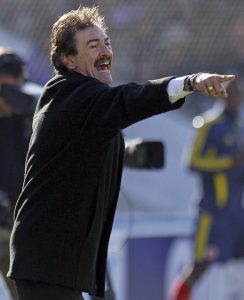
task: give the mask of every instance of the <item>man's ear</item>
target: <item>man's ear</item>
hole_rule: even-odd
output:
[[[74,70],[76,68],[75,61],[73,57],[74,56],[68,55],[68,56],[64,54],[61,54],[61,58],[60,56],[61,59],[63,64],[64,64],[66,68],[70,70]]]

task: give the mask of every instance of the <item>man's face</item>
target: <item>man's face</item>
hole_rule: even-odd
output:
[[[106,34],[101,28],[94,26],[95,27],[90,27],[84,30],[80,30],[75,34],[76,46],[78,52],[77,55],[73,55],[69,56],[70,60],[67,67],[72,70],[97,79],[102,82],[109,85],[112,81],[111,70],[111,66],[113,54],[112,49],[109,38]]]
[[[0,85],[5,85],[18,86],[24,83],[24,78],[23,76],[15,77],[11,75],[6,74],[2,74],[1,76],[0,74]]]
[[[239,117],[238,116],[240,112],[240,106],[241,106],[243,102],[242,98],[241,93],[238,87],[232,83],[228,89],[227,87],[228,98],[225,99],[226,105],[227,110],[235,117]]]

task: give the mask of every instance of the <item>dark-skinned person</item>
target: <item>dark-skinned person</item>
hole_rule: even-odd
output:
[[[222,83],[233,80],[236,76],[202,73],[192,74],[177,78],[172,76],[155,80],[149,80],[144,84],[129,83],[114,87],[110,86],[112,79],[111,73],[113,53],[104,18],[100,13],[98,7],[81,7],[64,14],[53,25],[51,36],[51,58],[56,74],[45,86],[36,108],[33,123],[33,131],[26,160],[25,177],[22,191],[16,203],[10,246],[11,261],[8,276],[15,281],[20,300],[82,299],[82,292],[86,292],[93,296],[104,297],[104,291],[108,245],[119,193],[124,155],[124,141],[120,130],[144,119],[181,107],[185,100],[185,96],[194,91],[200,91],[207,95],[226,95],[226,91]]]
[[[194,240],[194,257],[192,263],[184,267],[182,272],[174,282],[171,291],[171,300],[190,300],[192,295],[193,288],[207,270],[209,266],[216,262],[221,263],[227,262],[231,259],[244,258],[244,215],[243,198],[244,176],[244,128],[240,113],[243,99],[239,85],[236,80],[230,83],[227,88],[228,98],[220,98],[214,103],[213,107],[205,112],[200,116],[195,117],[193,121],[197,127],[196,134],[192,144],[189,148],[189,168],[199,175],[200,183],[200,190],[198,202],[198,212],[197,223]]]

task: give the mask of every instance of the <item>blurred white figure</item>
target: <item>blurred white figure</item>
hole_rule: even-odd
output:
[[[12,300],[12,296],[11,298],[9,290],[1,273],[0,274],[0,299],[3,300]]]

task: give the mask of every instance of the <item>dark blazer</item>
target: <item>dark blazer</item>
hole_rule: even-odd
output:
[[[33,122],[33,132],[27,157],[24,185],[16,205],[14,217],[15,220],[11,238],[11,261],[8,276],[13,279],[23,279],[40,281],[73,287],[97,296],[103,296],[108,244],[119,193],[124,153],[124,143],[120,130],[143,119],[180,107],[183,103],[184,99],[178,101],[173,105],[169,102],[166,90],[166,86],[171,78],[167,78],[153,81],[140,85],[132,83],[115,87],[111,87],[92,78],[76,73],[72,73],[67,71],[56,76],[48,82],[38,103]]]

